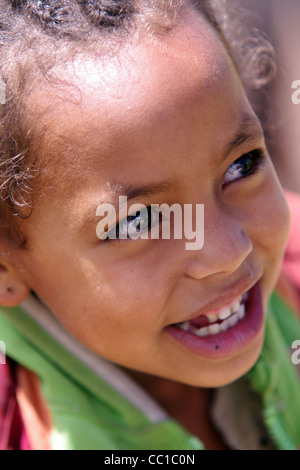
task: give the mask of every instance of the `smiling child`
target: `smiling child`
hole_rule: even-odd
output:
[[[216,23],[209,2],[171,1],[1,1],[2,80],[6,83],[6,104],[2,105],[1,205],[0,338],[7,347],[6,380],[16,384],[9,398],[14,404],[14,417],[2,441],[13,448],[48,449],[118,449],[293,448],[300,446],[300,389],[288,349],[300,335],[300,324],[283,299],[274,293],[289,236],[290,216],[286,200],[265,145],[262,127],[246,95],[232,54]],[[204,244],[200,250],[185,250],[186,239],[98,239],[96,209],[102,203],[116,206],[119,196],[126,196],[131,204],[205,205]],[[274,309],[289,327],[289,335],[279,328]],[[276,394],[283,407],[270,419]],[[276,382],[270,394],[271,371]],[[223,418],[225,409],[235,411]]]

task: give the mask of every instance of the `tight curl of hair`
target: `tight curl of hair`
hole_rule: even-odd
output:
[[[20,244],[24,243],[17,229],[17,222],[19,218],[29,217],[32,210],[32,197],[38,183],[39,165],[37,152],[32,151],[31,129],[26,126],[26,98],[34,81],[37,70],[44,75],[60,60],[67,62],[75,51],[93,50],[95,46],[110,50],[133,31],[149,32],[155,34],[169,30],[176,22],[177,15],[185,1],[192,1],[194,8],[198,9],[215,29],[228,49],[238,69],[245,87],[250,95],[263,86],[274,76],[275,65],[274,52],[267,39],[261,35],[245,34],[245,26],[240,20],[234,0],[0,0],[0,88],[5,82],[6,90],[6,102],[0,105],[0,237]]]

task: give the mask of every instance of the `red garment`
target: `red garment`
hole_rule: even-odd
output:
[[[16,364],[8,360],[6,364],[1,364],[0,367],[0,450],[29,450],[30,448],[21,416],[16,397],[16,387],[15,372]]]
[[[282,271],[296,288],[298,292],[299,296],[299,312],[300,310],[300,195],[287,191],[285,193],[287,200],[291,213],[291,230],[290,235],[285,254],[284,260],[283,267]],[[277,222],[280,224],[280,221]]]

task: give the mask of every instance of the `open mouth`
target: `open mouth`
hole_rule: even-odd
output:
[[[247,348],[255,342],[261,340],[264,329],[264,312],[259,281],[255,285],[229,305],[220,309],[206,314],[202,314],[190,320],[170,325],[165,328],[166,332],[184,347],[199,355],[209,358],[221,359],[238,353],[242,349]]]
[[[233,327],[241,320],[245,317],[246,309],[247,308],[248,292],[247,292],[235,300],[228,306],[224,307],[217,311],[206,315],[201,315],[194,319],[176,324],[172,325],[180,329],[201,337],[220,334],[220,332],[224,332]]]

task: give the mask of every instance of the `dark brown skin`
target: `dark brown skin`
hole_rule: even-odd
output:
[[[238,76],[221,42],[200,15],[188,8],[175,28],[165,36],[130,44],[120,50],[119,56],[102,64],[93,59],[78,60],[64,71],[56,70],[81,90],[81,102],[64,102],[58,89],[41,86],[28,103],[33,123],[39,110],[47,110],[43,118],[48,127],[49,139],[42,152],[54,163],[49,167],[48,184],[42,197],[37,198],[32,216],[21,224],[28,242],[28,250],[14,250],[2,256],[3,269],[0,274],[0,304],[17,306],[32,288],[70,332],[94,352],[121,366],[162,378],[146,385],[149,392],[170,409],[170,413],[213,448],[221,445],[208,420],[207,405],[210,399],[207,389],[227,384],[246,373],[255,362],[261,350],[264,334],[263,326],[251,344],[226,358],[210,360],[178,345],[165,329],[168,325],[184,321],[208,302],[217,302],[234,284],[239,288],[259,277],[265,310],[279,272],[289,227],[289,216],[285,200],[271,161],[265,150],[261,127],[246,98]],[[160,193],[141,196],[133,201],[148,205],[156,203],[204,204],[206,237],[203,250],[185,251],[185,240],[134,240],[101,242],[96,235],[95,208],[102,202],[109,202],[124,191],[123,186],[152,186],[166,182]],[[260,171],[248,177],[237,176],[224,188],[223,181],[234,161],[256,148],[266,153]],[[223,158],[245,115],[250,123],[248,137]],[[14,293],[5,290],[9,281],[14,285]],[[88,226],[87,217],[92,219]]]

